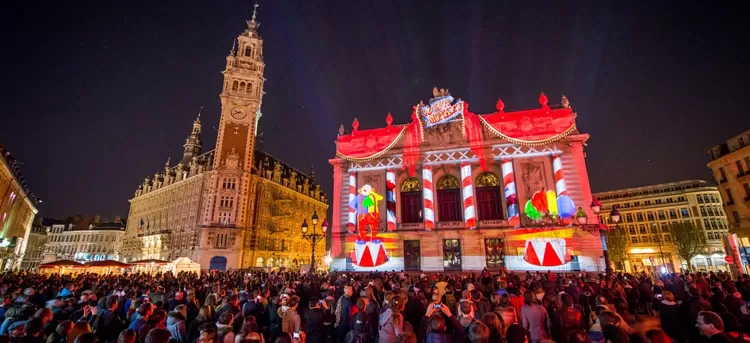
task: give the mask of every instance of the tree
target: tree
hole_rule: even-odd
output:
[[[602,231],[605,240],[610,261],[615,263],[616,267],[624,268],[624,261],[628,260],[628,245],[629,243],[627,235],[623,229],[619,228],[614,228],[606,232]]]
[[[669,225],[669,231],[672,236],[672,240],[676,247],[677,251],[681,258],[688,262],[688,266],[690,266],[690,260],[694,257],[702,252],[707,248],[707,244],[704,230],[695,227],[694,223],[689,222],[685,223],[674,223]]]

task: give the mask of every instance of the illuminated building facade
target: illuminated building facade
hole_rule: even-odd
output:
[[[700,270],[728,270],[723,240],[728,231],[727,218],[722,207],[721,197],[718,188],[699,179],[654,185],[596,193],[595,197],[602,203],[602,222],[614,225],[606,214],[616,205],[620,213],[620,221],[617,225],[618,229],[626,231],[628,238],[628,260],[616,265],[617,269],[633,272],[646,270],[653,271],[679,272],[681,268],[688,269],[688,262],[683,260],[677,252],[668,228],[671,223],[689,222],[705,234],[708,245],[704,252],[691,260],[689,264]]]
[[[28,237],[28,243],[27,243],[23,261],[21,262],[20,269],[25,270],[36,271],[43,259],[46,245],[48,241],[48,238],[46,230],[40,217],[35,220]]]
[[[578,131],[575,124],[576,114],[563,96],[560,105],[550,106],[544,93],[539,98],[540,108],[506,113],[503,102],[498,100],[495,113],[477,114],[470,112],[466,102],[452,97],[447,90],[435,88],[428,104],[420,103],[412,108],[411,123],[396,126],[390,113],[386,118],[384,128],[360,129],[356,118],[349,132],[341,126],[336,144],[337,154],[330,162],[334,171],[332,238],[332,270],[394,270],[454,271],[508,268],[512,270],[604,271],[600,237],[571,223],[578,206],[596,222],[589,205],[592,201],[584,154],[584,145],[590,136]]]
[[[0,267],[0,271],[20,268],[22,264],[34,218],[38,212],[36,205],[40,200],[29,189],[20,170],[18,161],[0,144]]]
[[[728,140],[723,144],[715,146],[710,150],[713,159],[707,164],[713,173],[722,197],[729,224],[729,231],[732,235],[732,246],[736,245],[739,255],[739,259],[744,266],[750,265],[750,129]]]
[[[89,215],[72,217],[61,221],[48,219],[43,222],[47,236],[47,243],[44,250],[43,263],[64,259],[77,261],[83,263],[91,261],[114,260],[121,260],[120,252],[125,234],[125,224],[118,216],[110,222],[100,222],[99,216]]]
[[[306,175],[267,154],[254,150],[264,86],[263,41],[259,34],[255,14],[247,23],[247,29],[235,39],[223,72],[224,80],[220,98],[222,107],[215,150],[203,152],[200,115],[195,121],[184,146],[183,159],[175,165],[166,164],[164,170],[145,180],[138,188],[130,202],[129,221],[122,255],[129,261],[148,259],[174,260],[179,257],[188,257],[206,269],[232,269],[259,266],[291,266],[305,262],[303,252],[310,250],[310,244],[304,244],[299,228],[304,218],[309,218],[315,210],[322,214],[327,210],[325,197],[311,175]]]

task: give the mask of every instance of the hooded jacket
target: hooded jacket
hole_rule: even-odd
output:
[[[187,343],[186,318],[180,312],[174,311],[168,314],[166,325],[168,330],[173,338],[179,343]]]

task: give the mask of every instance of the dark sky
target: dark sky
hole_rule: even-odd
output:
[[[473,112],[491,113],[499,96],[509,110],[535,107],[541,90],[556,104],[564,93],[578,113],[579,130],[591,134],[587,152],[591,187],[597,191],[694,178],[710,179],[707,149],[750,127],[746,102],[750,96],[747,45],[750,23],[739,2],[693,5],[688,1],[658,1],[616,5],[609,1],[522,1],[507,3],[500,1],[265,1],[259,7],[260,30],[265,42],[266,86],[260,130],[265,133],[265,150],[306,172],[312,164],[326,192],[331,193],[332,176],[327,160],[335,155],[333,141],[340,123],[350,127],[353,118],[358,116],[362,128],[382,126],[389,111],[398,123],[408,122],[412,104],[430,98],[432,86],[443,87],[470,103]],[[76,214],[127,215],[129,198],[142,179],[162,169],[167,157],[178,158],[196,112],[202,105],[206,148],[214,147],[223,67],[234,37],[244,29],[252,11],[252,1],[71,1],[41,2],[18,1],[4,6],[0,21],[3,34],[2,73],[0,79],[0,140],[23,164],[25,178],[36,194],[44,198],[40,215],[60,217]]]

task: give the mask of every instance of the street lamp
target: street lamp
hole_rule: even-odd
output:
[[[576,221],[583,230],[593,234],[599,233],[602,246],[605,263],[605,271],[607,275],[611,275],[612,271],[610,264],[606,241],[605,236],[606,234],[602,232],[601,223],[592,224],[588,224],[588,217],[581,206],[575,216]],[[614,205],[610,214],[610,218],[616,227],[620,220],[620,213]],[[601,212],[601,203],[594,197],[590,206],[592,211],[596,216]]]
[[[301,228],[302,234],[302,238],[311,242],[312,246],[311,261],[311,272],[315,272],[315,253],[316,243],[325,238],[325,234],[328,227],[327,220],[324,220],[321,226],[322,233],[317,233],[316,230],[319,218],[316,211],[315,211],[311,217],[311,221],[313,225],[313,229],[312,233],[308,233],[309,226],[308,225],[306,219],[304,219]]]

